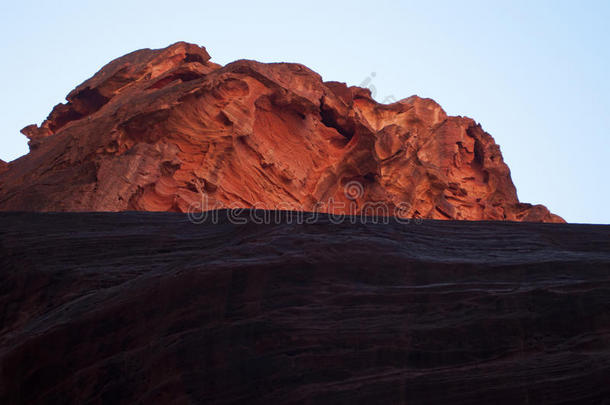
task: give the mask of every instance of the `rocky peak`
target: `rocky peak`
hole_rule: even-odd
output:
[[[275,209],[316,210],[353,214],[365,212],[371,204],[382,204],[390,216],[399,208],[403,216],[443,219],[494,220],[562,222],[544,207],[520,203],[498,145],[473,119],[448,116],[434,100],[413,96],[391,104],[380,104],[372,98],[369,90],[336,82],[324,82],[319,75],[302,65],[238,60],[223,67],[212,62],[205,48],[181,42],[159,50],[140,50],[116,59],[67,95],[67,103],[57,105],[40,127],[32,125],[21,130],[30,140],[31,152],[15,162],[0,177],[0,210],[28,209],[38,211],[118,211],[131,210],[184,212],[233,206]]]

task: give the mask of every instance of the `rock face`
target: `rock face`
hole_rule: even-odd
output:
[[[510,173],[493,138],[470,118],[448,116],[435,101],[413,96],[386,106],[371,99],[370,91],[336,82],[323,82],[319,75],[300,64],[280,63],[266,64],[243,59],[223,66],[212,63],[204,47],[179,42],[163,50],[140,50],[116,59],[70,93],[65,104],[57,105],[39,128],[34,124],[21,130],[30,140],[31,153],[11,163],[11,168],[0,175],[0,210],[65,211],[198,211],[232,206],[313,211],[359,213],[378,203],[389,214],[438,219],[497,220],[563,222],[543,206],[519,203]]]
[[[237,403],[260,404],[474,404],[602,404],[610,395],[610,226],[499,222],[425,221],[421,224],[334,224],[325,216],[308,225],[279,221],[270,225],[234,224],[221,215],[218,221],[207,220],[202,226],[191,224],[183,213],[68,213],[62,214],[0,213],[0,404],[62,403],[161,404]]]
[[[0,160],[0,173],[1,173],[8,169],[8,164],[2,160]]]

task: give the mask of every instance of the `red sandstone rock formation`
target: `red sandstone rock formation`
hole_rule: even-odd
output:
[[[550,213],[544,206],[519,203],[509,170],[493,138],[470,118],[448,116],[435,101],[414,96],[386,106],[373,100],[368,90],[335,82],[324,82],[320,76],[302,65],[241,60],[222,66],[212,63],[205,48],[181,42],[161,50],[140,50],[114,60],[66,96],[69,102],[56,106],[42,126],[31,125],[21,130],[30,140],[31,153],[15,161],[0,177],[0,210],[67,211],[185,211],[231,206],[357,213],[367,209],[371,203],[383,203],[391,215],[399,207],[401,215],[440,219],[497,220],[563,222],[561,218]]]
[[[2,160],[0,160],[0,173],[1,173],[8,169],[8,164]]]

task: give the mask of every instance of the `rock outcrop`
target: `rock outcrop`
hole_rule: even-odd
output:
[[[1,173],[8,169],[8,164],[2,160],[0,160],[0,173]]]
[[[324,215],[308,225],[282,220],[269,224],[236,224],[220,214],[217,222],[209,218],[201,225],[193,225],[183,213],[0,213],[0,404],[73,404],[96,403],[127,404],[355,404],[604,404],[610,394],[610,226],[500,222],[428,221],[408,224],[334,223]]]
[[[563,222],[543,206],[520,203],[508,169],[493,138],[470,118],[448,116],[435,101],[414,96],[386,105],[373,100],[369,90],[336,82],[324,82],[318,74],[299,64],[239,60],[223,67],[212,62],[204,47],[179,42],[162,50],[140,50],[116,59],[70,93],[65,104],[57,105],[40,127],[32,125],[21,130],[30,140],[31,153],[11,163],[11,168],[0,175],[0,210],[63,211],[120,211],[131,210],[184,212],[236,206],[270,209],[357,213],[374,207],[375,212],[436,219],[497,220]]]

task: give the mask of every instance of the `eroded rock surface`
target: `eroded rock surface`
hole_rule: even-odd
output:
[[[155,404],[304,404],[602,404],[610,395],[610,226],[500,222],[425,221],[421,224],[334,224],[326,217],[301,225],[283,220],[266,225],[232,223],[223,215],[194,226],[184,214],[160,213],[22,214],[0,212],[0,404],[62,403]]]
[[[43,211],[188,211],[233,206],[357,213],[378,202],[391,214],[399,210],[403,216],[442,219],[497,220],[563,222],[543,206],[519,203],[510,173],[493,138],[470,118],[448,116],[435,101],[414,96],[386,105],[373,101],[369,90],[334,82],[324,82],[318,74],[299,64],[239,60],[223,67],[212,62],[204,47],[179,42],[165,49],[136,51],[111,62],[67,96],[67,103],[56,106],[42,126],[31,125],[21,131],[30,139],[31,153],[11,163],[11,168],[0,175],[0,209]]]

